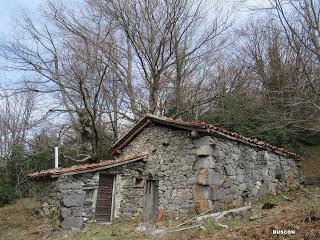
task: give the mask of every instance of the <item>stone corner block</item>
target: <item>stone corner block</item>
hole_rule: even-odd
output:
[[[63,229],[71,229],[73,227],[82,227],[83,223],[83,219],[82,217],[78,217],[70,216],[71,217],[67,217],[63,219],[60,223],[60,227]]]
[[[211,156],[206,156],[208,157],[204,157],[199,159],[194,163],[193,170],[196,170],[204,168],[214,168],[215,166],[215,161],[213,157]]]
[[[217,185],[210,185],[210,187],[209,185],[207,189],[208,191],[208,199],[211,200],[220,200],[224,199],[225,194],[224,193],[224,189],[220,187]]]
[[[74,193],[70,192],[72,193],[65,193],[61,201],[62,205],[66,207],[82,206],[84,204],[85,200],[85,193]]]
[[[200,213],[202,213],[208,210],[209,208],[209,204],[208,200],[204,199],[205,200],[200,200],[196,202],[195,201],[195,206],[196,210]]]
[[[217,172],[211,169],[201,169],[197,171],[197,183],[201,185],[219,185],[221,180],[220,178],[220,174]]]
[[[204,136],[193,140],[193,144],[197,147],[200,147],[204,145],[214,146],[215,144],[213,139],[209,136]]]
[[[196,154],[201,157],[209,156],[214,154],[214,150],[212,146],[208,145],[204,145],[199,147],[196,149]]]

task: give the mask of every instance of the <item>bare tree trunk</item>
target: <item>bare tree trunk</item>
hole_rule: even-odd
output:
[[[134,92],[133,82],[132,73],[132,50],[130,41],[128,37],[126,37],[127,45],[127,81],[126,88],[130,103],[130,106],[135,120],[139,120],[140,116],[138,109]]]

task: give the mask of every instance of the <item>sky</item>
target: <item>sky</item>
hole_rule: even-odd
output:
[[[1,37],[5,36],[5,37],[9,36],[11,32],[13,32],[15,27],[15,23],[14,18],[19,16],[20,13],[25,10],[30,11],[37,11],[42,0],[0,0],[0,35]],[[14,72],[5,72],[1,70],[1,65],[7,64],[3,61],[5,60],[0,59],[0,85],[1,87],[1,83],[5,83],[13,81],[13,79],[15,79],[17,75],[21,75],[20,73]]]
[[[15,23],[14,18],[19,16],[24,10],[33,12],[37,12],[43,0],[0,0],[0,35],[1,37],[5,36],[9,36],[15,29]],[[237,16],[238,21],[244,21],[249,14],[246,10],[248,6],[253,6],[262,5],[269,1],[265,0],[245,0],[247,1],[237,0],[240,2],[244,2],[246,3],[241,3],[242,7],[242,11],[238,13],[241,17]],[[19,73],[15,73],[9,72],[11,73],[1,71],[1,65],[5,65],[4,61],[0,59],[0,84],[6,82],[11,82],[11,80],[16,79]],[[226,3],[231,4],[238,1],[236,0],[221,0],[223,4]],[[211,2],[213,0],[205,0]]]
[[[21,10],[37,11],[37,9],[43,0],[0,0],[0,29],[1,33],[7,33],[13,30],[14,28],[14,24],[12,20],[12,16],[17,16]],[[247,0],[245,5],[243,2],[243,6],[247,5],[248,6],[258,5],[267,2],[267,0]],[[223,1],[231,3],[231,2],[235,2],[237,0],[231,1],[233,0],[223,0]],[[211,0],[206,0],[209,1]]]
[[[43,0],[0,0],[0,39],[3,37],[8,37],[11,33],[15,32],[15,23],[14,19],[17,18],[24,11],[37,13]],[[4,60],[0,58],[0,87],[7,86],[14,82],[16,82],[22,79],[24,75],[20,72],[15,71],[7,72],[2,70],[1,67],[9,64]],[[237,15],[236,20],[239,23],[244,22],[249,15],[250,14],[246,11],[248,6],[252,7],[255,6],[264,5],[269,0],[246,0],[246,4],[241,4],[242,10],[235,15]],[[241,0],[217,0],[222,2],[222,4],[231,4],[237,1],[243,1]],[[204,0],[212,2],[214,0]],[[0,99],[0,105],[2,102],[1,97]],[[47,103],[42,101],[43,105]],[[42,110],[47,109],[43,108]],[[64,0],[69,1],[71,0]]]
[[[27,10],[36,11],[39,5],[42,1],[43,0],[0,0],[0,30],[2,34],[7,33],[13,30],[14,26],[13,19],[12,17],[17,15],[23,10]]]

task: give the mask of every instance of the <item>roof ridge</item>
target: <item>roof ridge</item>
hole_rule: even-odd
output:
[[[149,125],[148,119],[152,120],[156,122],[182,128],[195,128],[195,130],[205,130],[214,134],[220,135],[231,140],[241,142],[248,145],[253,145],[265,149],[269,149],[275,152],[283,154],[288,155],[297,159],[301,158],[295,153],[289,151],[289,150],[272,145],[256,138],[250,138],[236,132],[232,132],[224,128],[213,125],[204,121],[187,121],[170,118],[163,116],[159,116],[152,114],[146,114],[136,125],[121,138],[110,148],[109,153],[114,154],[118,146],[119,150],[125,146],[138,134],[147,126]]]

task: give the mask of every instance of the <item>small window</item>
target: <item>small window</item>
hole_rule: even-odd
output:
[[[95,189],[89,189],[91,190],[86,190],[86,201],[92,201],[93,200],[94,190]]]
[[[134,187],[139,188],[145,187],[144,186],[144,182],[142,178],[137,178],[135,179],[135,183]]]

